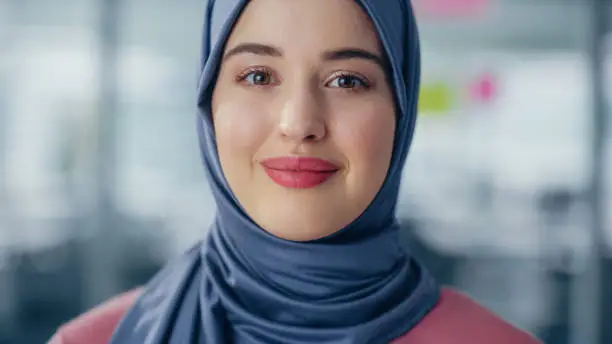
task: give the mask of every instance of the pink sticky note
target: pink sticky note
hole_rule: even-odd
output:
[[[491,1],[489,0],[412,0],[413,3],[416,9],[421,12],[429,15],[440,16],[464,16],[477,15],[487,8]]]
[[[480,103],[488,103],[492,101],[496,94],[497,88],[497,83],[493,75],[488,73],[485,73],[477,78],[470,86],[470,94],[472,99]]]

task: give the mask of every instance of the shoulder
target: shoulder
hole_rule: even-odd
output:
[[[395,344],[412,343],[417,344],[421,343],[454,344],[483,344],[487,343],[506,344],[540,344],[541,342],[529,334],[513,326],[492,312],[481,306],[464,294],[449,288],[444,288],[441,293],[440,299],[436,307],[413,329],[403,337],[397,340]]]
[[[57,331],[48,344],[108,344],[113,332],[121,319],[134,303],[141,293],[141,289],[135,289],[116,296],[64,325]]]
[[[493,343],[500,344],[541,344],[533,336],[516,328],[463,294],[452,289],[446,288],[442,290],[440,300],[435,308],[409,333],[395,341],[395,344],[414,343],[460,344],[464,343],[477,344]],[[106,344],[110,339],[114,330],[121,319],[134,303],[141,293],[141,289],[136,289],[117,296],[98,306],[61,327],[48,344]]]
[[[147,283],[146,287],[137,288],[116,296],[60,327],[48,344],[108,344],[119,324],[129,310],[133,308],[139,298],[145,303],[159,307],[167,306],[173,299],[166,294],[180,287],[187,277],[194,272],[198,265],[200,243],[196,243],[193,247],[183,254],[172,260],[163,268]],[[147,292],[143,295],[145,288]]]

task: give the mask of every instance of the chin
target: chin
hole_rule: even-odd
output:
[[[334,225],[332,221],[320,221],[328,217],[314,214],[308,214],[302,213],[301,215],[293,216],[283,219],[276,216],[270,219],[273,221],[262,221],[261,227],[271,234],[282,239],[293,241],[309,241],[319,239],[330,235],[345,227],[340,225]],[[313,219],[320,219],[314,222]]]

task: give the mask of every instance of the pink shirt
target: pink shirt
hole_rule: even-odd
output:
[[[463,294],[445,287],[442,291],[440,300],[436,307],[414,328],[396,341],[391,344],[542,344],[536,338],[512,326],[491,312],[479,305]],[[132,305],[142,290],[136,289],[120,295],[95,308],[63,326],[55,334],[48,344],[108,344],[115,328],[125,313]]]

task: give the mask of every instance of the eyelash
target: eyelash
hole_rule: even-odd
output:
[[[336,87],[339,88],[344,89],[348,91],[359,91],[361,88],[366,90],[371,88],[372,86],[366,77],[357,73],[349,72],[344,72],[336,72],[331,76],[333,77],[330,81],[326,82],[326,85],[330,84],[332,81],[339,80],[339,78],[352,78],[354,83],[355,81],[360,84],[359,86],[346,88],[344,87]]]
[[[245,83],[245,82],[249,84],[249,86],[257,86],[262,87],[271,86],[277,84],[278,82],[270,84],[262,85],[255,84],[254,82],[249,82],[246,80],[250,77],[255,75],[255,73],[261,73],[265,74],[269,78],[273,78],[273,74],[268,68],[262,67],[251,67],[253,68],[249,68],[241,73],[236,77],[236,82]]]
[[[340,71],[332,74],[332,78],[325,83],[326,86],[340,78],[351,78],[353,82],[360,84],[354,87],[333,87],[338,88],[351,92],[356,92],[365,89],[365,90],[370,89],[372,85],[365,76],[357,73]],[[241,83],[246,83],[252,87],[268,87],[277,85],[280,81],[273,81],[269,84],[261,85],[257,84],[253,81],[248,81],[248,79],[258,73],[266,74],[267,77],[274,79],[273,73],[267,67],[253,67],[244,71],[235,77],[235,81]]]

